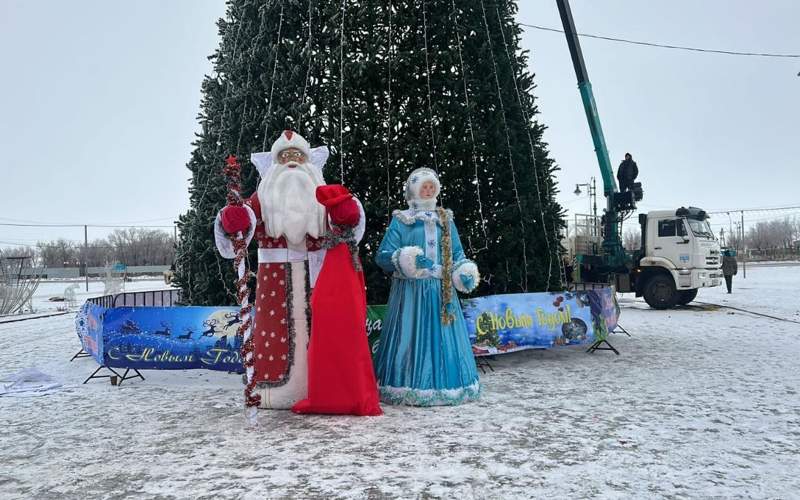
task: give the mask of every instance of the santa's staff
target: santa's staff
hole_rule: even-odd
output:
[[[237,298],[240,305],[240,316],[241,324],[238,329],[236,335],[241,341],[241,355],[245,371],[244,377],[245,387],[244,391],[246,412],[247,417],[252,424],[257,423],[257,409],[260,403],[260,396],[252,393],[256,382],[254,375],[254,348],[251,328],[252,320],[251,315],[252,305],[249,301],[250,289],[248,284],[249,272],[247,261],[247,240],[243,231],[238,231],[230,236],[235,253],[234,264],[238,277],[236,282]],[[226,159],[226,164],[223,171],[227,181],[227,207],[239,207],[234,209],[226,211],[228,216],[241,216],[248,217],[241,195],[240,172],[241,168],[236,157],[232,155]]]

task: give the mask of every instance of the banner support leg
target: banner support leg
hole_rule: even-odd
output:
[[[78,358],[90,357],[92,356],[88,353],[87,353],[82,349],[76,353],[70,360],[70,362]]]
[[[104,365],[101,365],[82,383],[85,384],[92,379],[105,378],[109,378],[113,376],[119,377],[119,374],[114,370]],[[108,370],[114,374],[112,375],[96,375],[100,370],[104,368]]]
[[[128,380],[136,378],[141,378],[142,380],[146,380],[145,379],[141,373],[135,368],[126,368],[126,369],[123,375],[121,376],[119,381],[117,385],[121,385],[125,380]],[[128,374],[132,369],[135,373],[135,375],[128,376]]]
[[[489,360],[485,357],[475,357],[477,369],[478,367],[484,375],[485,375],[487,367],[491,372],[495,371]]]
[[[632,337],[632,335],[623,327],[619,324],[617,324],[616,327],[612,333],[620,333],[616,331],[618,330],[622,330],[620,331],[625,334],[629,337]]]
[[[592,355],[596,351],[600,350],[609,351],[613,351],[616,355],[620,355],[619,351],[612,346],[606,339],[602,339],[595,342],[586,352]],[[603,345],[604,344],[608,347],[604,347]]]

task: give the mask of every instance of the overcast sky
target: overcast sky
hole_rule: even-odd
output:
[[[0,0],[0,142],[1,160],[0,222],[13,222],[168,225],[188,207],[188,160],[196,124],[202,77],[212,69],[207,59],[219,43],[214,21],[226,11],[222,0],[71,0]],[[719,55],[652,48],[585,38],[581,41],[613,165],[629,150],[637,161],[645,192],[643,210],[670,208],[691,204],[708,209],[725,209],[800,205],[800,124],[800,59],[776,59]],[[692,1],[572,0],[573,13],[579,32],[661,43],[750,52],[800,53],[800,2],[792,0],[745,1],[717,0]],[[587,182],[599,173],[563,34],[525,28],[523,47],[531,52],[531,71],[536,73],[539,119],[549,127],[544,137],[561,168],[559,200],[569,209],[586,213],[589,200],[573,195],[576,182]],[[25,228],[0,226],[0,246],[61,237],[82,241],[83,228]],[[522,0],[518,21],[557,28],[561,27],[554,0]],[[748,213],[748,221],[800,212]],[[110,229],[91,228],[89,238],[103,237]],[[729,223],[718,215],[712,223]]]

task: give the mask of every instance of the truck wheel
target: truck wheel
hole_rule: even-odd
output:
[[[689,290],[682,290],[678,291],[678,297],[677,304],[682,305],[687,305],[696,298],[699,289],[691,289]]]
[[[656,275],[649,279],[643,293],[646,303],[651,307],[658,310],[672,308],[676,303],[678,299],[678,294],[673,280],[671,277],[663,275]]]

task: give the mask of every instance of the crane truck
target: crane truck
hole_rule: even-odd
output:
[[[714,236],[708,221],[708,215],[704,210],[694,207],[682,207],[671,210],[662,210],[639,214],[638,220],[641,231],[641,244],[639,250],[627,251],[623,246],[621,234],[622,223],[636,210],[636,203],[643,198],[641,183],[634,183],[632,189],[619,190],[615,180],[596,105],[568,0],[556,0],[575,72],[582,101],[589,126],[601,174],[606,205],[601,221],[603,244],[595,246],[588,252],[578,252],[574,255],[573,278],[576,284],[601,283],[613,285],[620,293],[631,292],[643,297],[649,306],[656,309],[667,309],[679,305],[686,305],[696,297],[699,288],[719,286],[722,280],[720,245]]]

